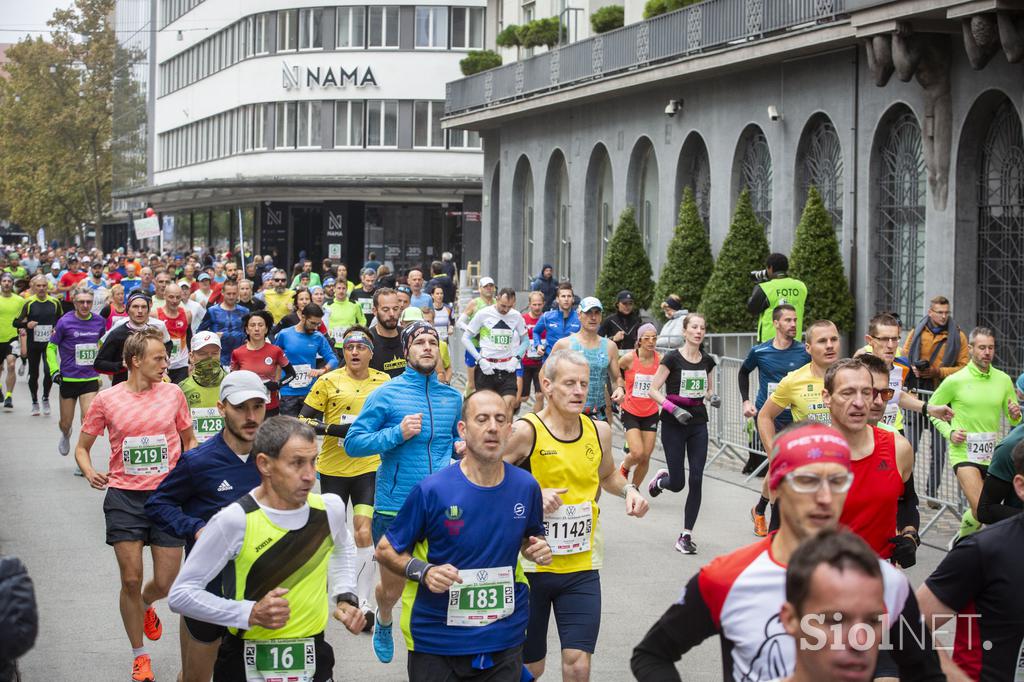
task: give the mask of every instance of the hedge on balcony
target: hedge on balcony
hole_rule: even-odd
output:
[[[496,37],[495,41],[497,46],[505,48],[511,48],[518,47],[522,45],[520,34],[522,27],[514,24],[510,24],[503,29]]]
[[[595,34],[600,34],[624,26],[624,7],[621,5],[609,5],[597,9],[590,17],[591,28]]]
[[[648,0],[645,5],[643,14],[643,18],[647,19],[691,5],[701,1],[702,0]]]
[[[459,61],[461,71],[464,76],[468,76],[500,66],[502,62],[501,56],[490,50],[483,50],[481,51],[470,51],[466,57]]]

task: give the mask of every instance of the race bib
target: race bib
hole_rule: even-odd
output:
[[[311,380],[310,373],[313,367],[307,363],[302,365],[293,365],[296,375],[289,386],[293,388],[304,388],[310,386]]]
[[[642,399],[649,398],[649,392],[654,376],[655,375],[643,374],[638,374],[640,373],[634,375],[632,394],[633,397]]]
[[[996,437],[996,433],[990,432],[985,433],[967,433],[965,445],[968,461],[978,464],[989,465],[991,461],[994,452]]]
[[[779,384],[778,382],[769,382],[767,385],[767,395],[770,396],[777,391]]]
[[[211,438],[221,431],[224,426],[224,420],[217,408],[191,408],[194,433],[198,442],[202,443]]]
[[[544,515],[545,536],[553,555],[567,555],[585,552],[591,550],[591,539],[593,527],[593,512],[592,503],[588,501],[583,503],[573,504],[564,504],[552,513]]]
[[[49,343],[53,330],[53,325],[37,325],[33,329],[33,341],[37,343]]]
[[[350,413],[345,413],[340,415],[339,424],[342,425],[351,424],[355,422],[357,415],[349,414]]]
[[[513,333],[508,330],[491,330],[489,337],[490,342],[497,350],[506,351],[510,350],[512,346]]]
[[[274,681],[309,682],[313,679],[316,669],[315,643],[312,637],[301,639],[257,640],[245,640],[243,652],[246,678],[246,682],[270,682]]]
[[[170,362],[174,362],[184,360],[187,355],[187,351],[183,347],[182,339],[178,338],[172,338],[171,343],[172,347],[170,357]]]
[[[364,316],[368,316],[372,313],[373,303],[373,298],[363,298],[359,300],[359,304]]]
[[[79,366],[92,366],[97,354],[97,344],[93,343],[87,343],[83,344],[75,344],[75,364]]]
[[[881,422],[882,423],[889,426],[893,426],[896,424],[899,407],[896,403],[888,403],[885,408]]]
[[[449,589],[449,601],[447,615],[447,626],[476,627],[485,626],[511,615],[515,609],[514,574],[513,567],[459,570],[462,583],[454,583]]]
[[[530,345],[527,350],[526,357],[531,358],[540,358],[544,355],[539,346]]]
[[[707,386],[707,372],[702,370],[681,370],[680,375],[680,382],[679,395],[683,397],[694,399],[701,399],[705,397]]]
[[[333,327],[330,331],[336,343],[342,343],[344,335],[349,327],[347,326],[339,326]]]
[[[122,457],[125,474],[133,476],[149,476],[165,474],[169,471],[167,442],[164,435],[151,435],[125,438],[122,444]]]

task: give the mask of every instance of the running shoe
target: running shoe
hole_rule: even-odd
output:
[[[653,498],[661,494],[663,490],[660,486],[661,481],[668,478],[669,474],[668,470],[663,468],[658,470],[649,484],[648,488],[649,496]]]
[[[154,607],[150,606],[146,611],[144,617],[144,632],[147,638],[153,641],[161,639],[162,633],[162,624],[156,612]]]
[[[365,620],[365,624],[362,631],[364,633],[372,633],[374,628],[375,617],[373,609],[369,608],[364,601],[362,609]]]
[[[379,661],[383,663],[391,663],[394,653],[394,644],[392,634],[392,624],[382,625],[377,615],[373,628],[372,642],[374,652]]]
[[[68,456],[70,449],[70,433],[66,433],[61,430],[61,437],[58,446],[58,451],[61,456]]]
[[[42,402],[42,406],[43,416],[51,416],[51,410],[50,403],[48,399],[44,398]]]
[[[751,508],[750,514],[754,525],[754,535],[758,537],[766,537],[768,532],[766,518],[764,514],[757,513],[756,506]]]
[[[147,654],[143,654],[135,658],[133,665],[132,682],[155,682],[155,677],[152,671],[151,657]]]
[[[25,376],[27,368],[27,359],[22,358],[17,371],[17,376]]]
[[[38,402],[34,402],[33,401],[32,406],[31,416],[39,416],[40,414],[40,407]]]
[[[7,396],[3,404],[4,409],[8,410],[12,410],[13,408],[13,403],[12,398],[11,396]]]
[[[680,534],[680,535],[675,544],[675,549],[681,553],[693,555],[697,553],[697,548],[690,535]]]

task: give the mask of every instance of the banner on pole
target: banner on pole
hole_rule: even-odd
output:
[[[148,218],[140,218],[133,221],[136,239],[146,239],[160,236],[161,232],[161,226],[157,217],[150,217]]]

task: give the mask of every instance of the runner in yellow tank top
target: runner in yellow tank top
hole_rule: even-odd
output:
[[[612,459],[610,425],[582,416],[589,380],[589,367],[583,354],[562,348],[552,352],[542,370],[541,385],[547,400],[544,410],[515,422],[504,460],[530,468],[542,489],[546,537],[554,558],[549,566],[535,566],[522,561],[530,583],[530,613],[523,659],[535,678],[544,672],[548,621],[552,605],[556,610],[556,622],[562,649],[562,669],[575,669],[580,680],[589,680],[590,662],[599,632],[601,595],[598,572],[602,557],[602,542],[596,498],[600,489],[624,498],[627,515],[642,517],[648,510],[647,500],[622,476]]]

